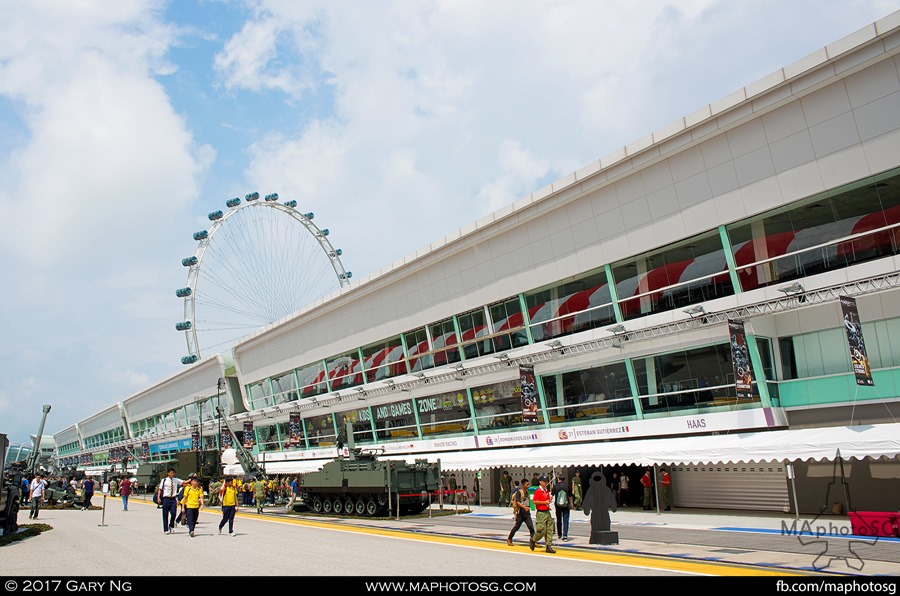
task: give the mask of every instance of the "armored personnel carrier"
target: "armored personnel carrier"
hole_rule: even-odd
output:
[[[413,514],[422,512],[430,505],[430,492],[440,488],[440,459],[435,464],[421,458],[410,464],[405,461],[379,460],[377,451],[367,451],[353,447],[351,426],[345,436],[350,438],[347,455],[342,455],[327,463],[318,471],[306,474],[299,480],[298,497],[313,511],[319,513],[360,516],[371,516],[382,515],[399,510],[400,514]]]

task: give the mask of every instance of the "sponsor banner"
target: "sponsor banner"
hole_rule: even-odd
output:
[[[523,423],[538,423],[538,396],[533,365],[520,365],[519,368],[522,416]]]
[[[289,419],[289,445],[293,447],[303,444],[303,433],[302,418],[300,413],[291,413]]]
[[[222,449],[232,448],[232,436],[229,430],[223,427],[220,431],[220,444]]]
[[[96,453],[92,454],[92,462],[96,462],[101,463],[105,461],[108,461],[109,457],[109,452],[102,452],[100,453]]]
[[[190,438],[184,438],[186,439],[174,440],[150,445],[150,454],[164,452],[190,450],[192,442]]]
[[[844,296],[839,297],[852,367],[857,385],[874,386],[874,382],[871,372],[870,364],[865,345],[857,305],[855,298]]]
[[[243,432],[243,447],[248,449],[252,448],[254,443],[253,426],[253,421],[245,421],[243,424],[244,431]]]
[[[144,458],[148,458],[150,453],[149,448],[149,443],[147,442],[142,442],[141,445],[141,457]]]
[[[753,393],[752,384],[753,380],[751,363],[750,358],[743,321],[729,320],[728,325],[730,336],[731,349],[735,380],[736,392],[738,398],[753,398]]]
[[[201,436],[199,431],[195,430],[191,432],[191,451],[202,451],[201,440]]]
[[[409,417],[411,423],[414,415],[413,410],[412,399],[400,402],[385,404],[371,407],[376,421],[393,420]]]

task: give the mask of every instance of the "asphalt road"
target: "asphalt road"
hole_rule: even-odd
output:
[[[524,528],[519,536],[523,541],[513,549],[499,541],[461,535],[445,537],[381,527],[367,527],[280,515],[259,515],[252,509],[240,513],[235,524],[236,536],[218,535],[217,526],[220,515],[217,508],[203,509],[194,539],[182,528],[173,536],[162,532],[161,512],[150,503],[132,502],[129,512],[123,512],[119,499],[108,499],[105,520],[101,511],[43,510],[39,520],[55,529],[0,548],[0,573],[8,577],[20,578],[58,576],[105,578],[143,576],[255,576],[262,579],[273,576],[441,576],[467,578],[564,576],[672,576],[740,573],[729,567],[620,554],[560,549],[557,555],[528,550]],[[21,514],[20,523],[29,523],[25,514]],[[416,527],[429,523],[423,519]]]

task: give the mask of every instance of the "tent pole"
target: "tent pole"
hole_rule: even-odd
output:
[[[792,492],[794,503],[795,519],[799,520],[799,513],[797,493],[796,485],[795,480],[795,473],[793,465],[791,462],[786,462],[786,471],[790,480]]]
[[[660,508],[659,497],[658,474],[658,464],[654,464],[653,470],[654,474],[653,483],[655,496],[656,508],[657,515],[661,514]]]

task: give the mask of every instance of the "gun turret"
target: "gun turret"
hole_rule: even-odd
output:
[[[34,443],[34,448],[26,460],[26,469],[29,474],[33,475],[38,472],[38,466],[41,456],[41,445],[42,435],[47,415],[51,409],[51,405],[43,405],[43,413],[39,428]]]
[[[232,443],[235,448],[238,460],[246,476],[247,475],[253,475],[257,478],[268,480],[265,470],[258,464],[252,456],[243,446],[238,440],[236,434],[221,408],[217,405],[216,411],[225,425],[232,437]]]

